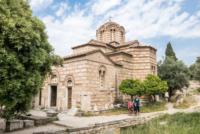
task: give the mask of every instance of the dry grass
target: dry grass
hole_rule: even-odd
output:
[[[163,103],[151,104],[153,103],[147,104],[146,104],[140,107],[140,113],[147,113],[161,111],[167,110],[169,109],[165,106],[165,102],[161,102]],[[93,114],[88,114],[90,113],[86,114],[81,115],[85,117],[98,116],[107,116],[116,115],[125,114],[129,114],[129,110],[125,108],[123,109],[119,109],[113,110],[109,112],[103,113],[97,115]]]
[[[176,103],[174,104],[174,108],[179,109],[185,109],[189,108],[189,107],[197,104],[197,101],[193,99],[185,99],[184,98],[183,103],[179,103],[178,107],[177,105],[176,107]]]

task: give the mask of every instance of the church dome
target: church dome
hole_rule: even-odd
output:
[[[97,40],[108,43],[115,41],[121,44],[125,42],[125,36],[126,32],[123,26],[121,26],[118,24],[114,22],[110,22],[112,21],[108,22],[104,24],[97,29],[96,34]]]

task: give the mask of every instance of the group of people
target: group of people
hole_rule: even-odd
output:
[[[139,117],[140,107],[141,106],[143,105],[141,104],[140,100],[136,94],[136,97],[133,102],[131,98],[130,101],[128,103],[128,109],[130,110],[130,114],[129,115],[131,116],[133,112],[133,108],[134,109],[134,113],[136,117],[138,115]]]
[[[130,114],[129,115],[131,116],[133,112],[134,109],[134,113],[136,117],[138,115],[139,117],[140,112],[139,114],[140,110],[140,106],[142,106],[141,102],[140,101],[140,100],[136,94],[136,99],[135,97],[134,102],[131,98],[130,101],[128,103],[128,109],[130,110]],[[165,93],[166,103],[168,103],[169,93],[166,91]]]

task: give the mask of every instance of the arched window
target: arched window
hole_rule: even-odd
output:
[[[105,33],[103,29],[102,36],[102,41],[106,40],[105,39]]]
[[[153,66],[151,68],[153,76],[155,73],[155,66]]]
[[[113,41],[115,41],[115,28],[113,31]]]
[[[106,71],[104,66],[101,66],[99,70],[99,78],[100,88],[105,88],[105,75]]]
[[[122,31],[121,33],[121,42],[124,42],[124,37],[122,36],[124,36]]]
[[[112,42],[112,28],[110,31],[110,38]]]
[[[68,86],[72,86],[72,80],[68,80],[67,84]]]
[[[51,82],[52,83],[57,83],[57,76],[56,75],[52,77]]]
[[[101,30],[100,35],[100,40],[101,42],[103,38],[103,34]]]

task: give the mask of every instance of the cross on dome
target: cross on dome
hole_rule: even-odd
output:
[[[110,14],[109,19],[110,23],[111,21],[112,16]]]

